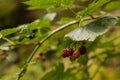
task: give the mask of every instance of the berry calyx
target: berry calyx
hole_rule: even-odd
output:
[[[82,42],[82,45],[85,45],[86,43],[86,41],[84,39]]]
[[[82,55],[84,55],[87,51],[86,47],[85,46],[81,46],[79,49],[79,53]]]
[[[70,56],[69,60],[70,58],[70,61],[74,61],[76,58],[74,56]]]

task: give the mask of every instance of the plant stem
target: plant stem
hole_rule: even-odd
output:
[[[75,20],[68,23],[62,26],[61,26],[55,30],[53,31],[41,40],[36,46],[33,51],[28,58],[26,62],[21,69],[18,75],[17,80],[20,80],[21,78],[26,72],[28,65],[31,61],[33,57],[37,51],[40,46],[49,38],[56,33],[72,25],[80,22],[81,20],[82,19],[78,20]],[[83,20],[90,20],[90,18],[86,18]]]
[[[18,75],[17,80],[20,80],[21,78],[25,73],[27,69],[28,65],[29,62],[30,64],[30,62],[37,51],[40,46],[50,37],[56,33],[68,27],[69,26],[70,26],[79,22],[79,20],[75,20],[73,21],[72,21],[60,27],[53,31],[39,42],[39,44],[37,44],[33,51],[28,58],[26,62],[22,68],[19,74]]]
[[[7,38],[6,37],[2,37],[2,39],[6,40],[8,42],[13,45],[15,45],[15,43]]]
[[[39,45],[38,43],[30,56],[27,61],[27,63],[29,63],[36,52],[39,47],[50,37],[56,33],[71,25],[75,24],[79,22],[79,20],[74,20],[76,21],[71,21],[71,22],[64,25],[60,27],[53,31],[39,42]]]

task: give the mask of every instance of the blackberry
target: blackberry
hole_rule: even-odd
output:
[[[79,49],[79,53],[82,55],[84,55],[87,51],[86,47],[85,46],[81,46]]]
[[[64,58],[69,56],[67,49],[64,49],[62,53],[62,57]]]
[[[72,55],[74,51],[73,48],[67,48],[68,54],[71,55]]]
[[[80,57],[80,53],[77,51],[75,52],[74,52],[72,56],[75,58],[79,58]]]
[[[74,52],[73,48],[67,48],[65,49],[64,49],[62,53],[62,57],[65,57],[63,58],[73,55],[73,51]]]

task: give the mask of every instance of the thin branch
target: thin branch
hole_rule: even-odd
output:
[[[28,65],[31,61],[33,57],[37,51],[40,46],[49,38],[56,33],[72,25],[80,22],[82,20],[76,20],[72,21],[62,26],[61,26],[55,30],[53,31],[45,37],[39,42],[38,43],[31,54],[30,55],[27,60],[23,67],[21,69],[16,80],[20,80],[25,73],[26,73]],[[83,19],[83,21],[88,20],[90,20],[90,18],[87,18]]]
[[[15,45],[15,43],[9,39],[5,37],[2,36],[2,39],[7,41],[8,42],[12,45]]]
[[[30,56],[27,61],[27,63],[29,63],[37,50],[47,39],[53,35],[58,32],[71,25],[75,24],[79,22],[79,20],[74,20],[76,21],[71,21],[71,22],[64,25],[60,27],[53,31],[39,42],[39,45],[38,43]]]
[[[20,80],[21,78],[25,73],[27,69],[28,65],[29,62],[30,64],[30,62],[37,51],[40,46],[50,37],[56,33],[68,27],[69,26],[70,26],[79,22],[79,20],[76,20],[72,21],[60,27],[53,31],[39,42],[36,46],[33,51],[28,58],[25,64],[22,68],[19,74],[18,75],[17,80]]]

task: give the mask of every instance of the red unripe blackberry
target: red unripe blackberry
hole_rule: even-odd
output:
[[[74,50],[73,52],[73,48],[67,48],[65,49],[64,49],[62,53],[62,57],[64,57],[64,58],[69,56],[73,54]]]
[[[67,49],[64,49],[62,53],[62,57],[64,58],[69,56]]]
[[[73,48],[69,48],[71,47],[67,48],[68,54],[71,55],[72,55],[74,51]]]
[[[84,55],[85,54],[87,50],[85,46],[81,46],[79,49],[79,53],[82,55]]]
[[[80,53],[77,51],[75,52],[74,52],[72,56],[75,58],[79,58],[80,57]]]

